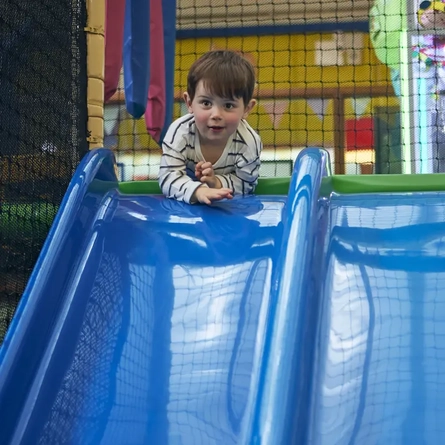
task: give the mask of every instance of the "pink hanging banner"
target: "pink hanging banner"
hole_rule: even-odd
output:
[[[145,113],[145,120],[148,133],[159,143],[160,137],[165,123],[166,113],[166,91],[165,60],[164,37],[164,24],[162,0],[150,0],[150,82],[147,107]]]
[[[105,103],[115,94],[118,87],[122,63],[124,25],[125,9],[125,0],[106,0],[106,12],[105,35]]]

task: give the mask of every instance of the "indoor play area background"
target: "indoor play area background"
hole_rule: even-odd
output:
[[[445,198],[445,167],[445,1],[401,0],[302,0],[76,0],[3,0],[0,4],[0,437],[1,445],[119,444],[212,445],[282,444],[341,445],[445,443],[445,345],[444,262]],[[210,48],[229,48],[243,53],[256,66],[258,104],[248,120],[265,142],[256,193],[206,205],[191,205],[161,196],[157,179],[162,138],[171,121],[185,112],[181,99],[189,66]]]
[[[324,3],[317,1],[308,1],[295,5],[288,2],[269,3],[260,1],[237,1],[229,0],[213,5],[203,0],[192,4],[179,2],[177,14],[177,35],[175,64],[173,117],[177,118],[186,112],[182,98],[186,85],[187,72],[193,61],[210,49],[231,49],[242,52],[256,67],[258,85],[255,93],[258,103],[248,119],[249,123],[260,132],[264,145],[261,176],[287,176],[291,174],[293,162],[301,149],[308,146],[325,147],[330,153],[335,172],[348,174],[401,172],[400,155],[396,149],[388,154],[388,147],[400,145],[399,141],[389,144],[387,138],[390,129],[397,133],[398,100],[394,94],[387,66],[381,63],[377,58],[371,44],[368,29],[369,1]],[[158,144],[148,134],[144,118],[135,120],[126,110],[122,76],[118,91],[105,103],[105,146],[117,151],[121,180],[156,179],[161,152]]]
[[[258,77],[256,95],[258,103],[248,121],[262,135],[263,145],[261,176],[290,176],[294,159],[301,149],[308,146],[324,147],[330,152],[334,172],[350,174],[401,173],[399,122],[399,102],[393,91],[389,69],[376,56],[369,37],[369,10],[372,2],[364,0],[329,2],[305,0],[296,4],[288,0],[271,3],[263,0],[179,0],[176,9],[176,42],[172,120],[185,112],[182,101],[188,68],[196,58],[212,48],[228,48],[240,51],[254,64]],[[87,113],[86,3],[80,0],[45,0],[38,3],[5,0],[0,7],[1,50],[0,55],[1,88],[0,195],[1,240],[0,247],[0,338],[3,337],[75,167],[88,149],[86,121]],[[117,158],[120,180],[156,179],[161,151],[158,143],[149,135],[144,118],[134,119],[126,109],[122,73],[118,89],[104,104],[104,146],[113,149]]]
[[[228,48],[240,51],[254,64],[258,78],[256,93],[258,104],[247,120],[260,134],[264,143],[261,172],[263,177],[290,176],[295,158],[303,147],[312,146],[324,148],[330,153],[333,172],[346,175],[403,173],[417,155],[412,141],[404,142],[411,147],[411,160],[404,156],[402,136],[417,131],[414,125],[401,118],[403,104],[393,81],[397,66],[386,61],[377,50],[378,38],[372,43],[373,20],[383,29],[386,25],[394,35],[394,23],[405,17],[404,2],[388,2],[364,0],[325,2],[318,0],[304,0],[296,4],[288,0],[272,2],[264,0],[178,0],[174,16],[176,25],[173,91],[168,92],[173,101],[172,114],[163,120],[168,122],[185,112],[182,101],[188,68],[197,57],[213,48]],[[94,139],[86,123],[102,103],[87,103],[87,86],[94,86],[94,70],[100,70],[100,60],[87,59],[87,36],[102,34],[100,30],[87,26],[87,2],[80,0],[43,0],[36,4],[30,1],[6,0],[0,6],[0,113],[1,117],[0,140],[0,339],[4,335],[70,179],[80,160],[90,148],[102,145],[114,150],[117,160],[121,181],[156,179],[161,151],[158,143],[150,136],[144,117],[136,119],[127,111],[122,72],[117,90],[105,100],[103,122],[103,143]],[[417,25],[417,38],[422,37]]]

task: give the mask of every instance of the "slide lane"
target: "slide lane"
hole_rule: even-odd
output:
[[[311,406],[307,440],[312,445],[387,444],[397,445],[445,443],[445,429],[443,423],[445,411],[445,196],[443,192],[413,193],[334,195],[324,205],[327,222],[320,236],[321,263],[317,269],[321,282],[314,366],[311,384]]]
[[[0,443],[5,444],[183,444],[235,444],[296,442],[294,416],[305,417],[308,409],[297,407],[298,374],[306,375],[308,370],[298,371],[300,358],[311,354],[312,349],[298,343],[303,301],[296,289],[305,287],[310,263],[301,267],[302,257],[312,251],[309,195],[316,194],[325,154],[315,150],[300,159],[293,178],[289,196],[254,196],[208,206],[190,206],[152,195],[124,195],[119,192],[112,153],[107,150],[96,150],[84,159],[73,178],[0,351]],[[307,390],[299,393],[303,402]]]

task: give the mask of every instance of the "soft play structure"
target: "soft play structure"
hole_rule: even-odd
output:
[[[445,306],[442,298],[445,290],[444,236],[445,230],[445,182],[442,175],[414,175],[330,176],[326,151],[306,148],[297,159],[292,178],[262,179],[255,195],[207,206],[183,204],[160,196],[155,182],[118,183],[112,153],[104,148],[90,152],[77,169],[44,246],[0,352],[0,441],[1,445],[106,444],[212,445],[217,444],[349,444],[436,445],[444,442],[445,378]]]
[[[445,173],[445,167],[445,1],[403,0],[375,0],[370,10],[370,37],[375,53],[379,60],[389,67],[395,94],[400,97],[401,121],[401,133],[404,173]]]
[[[174,1],[126,0],[125,11],[120,0],[108,1],[107,28],[116,32],[105,50],[106,80],[101,84],[102,65],[90,47],[89,56],[96,61],[98,77],[89,82],[89,96],[96,86],[97,98],[89,103],[89,151],[76,170],[61,204],[43,214],[35,203],[36,219],[56,216],[0,350],[0,445],[437,445],[445,442],[445,176],[440,174],[332,176],[328,152],[318,148],[306,148],[299,153],[291,178],[260,178],[255,194],[207,205],[189,205],[162,197],[156,181],[119,182],[114,154],[100,145],[103,139],[102,86],[108,99],[115,93],[122,63],[126,69],[125,94],[127,109],[136,117],[145,117],[147,129],[155,140],[161,142],[173,104],[171,57],[174,40]],[[89,40],[102,39],[100,26],[88,26]],[[168,18],[169,27],[159,28],[160,18]],[[436,13],[423,4],[429,16]]]

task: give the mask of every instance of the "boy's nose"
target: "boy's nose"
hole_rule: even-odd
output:
[[[213,119],[221,119],[221,112],[220,107],[215,106],[215,107],[212,108],[212,112],[211,117]]]

